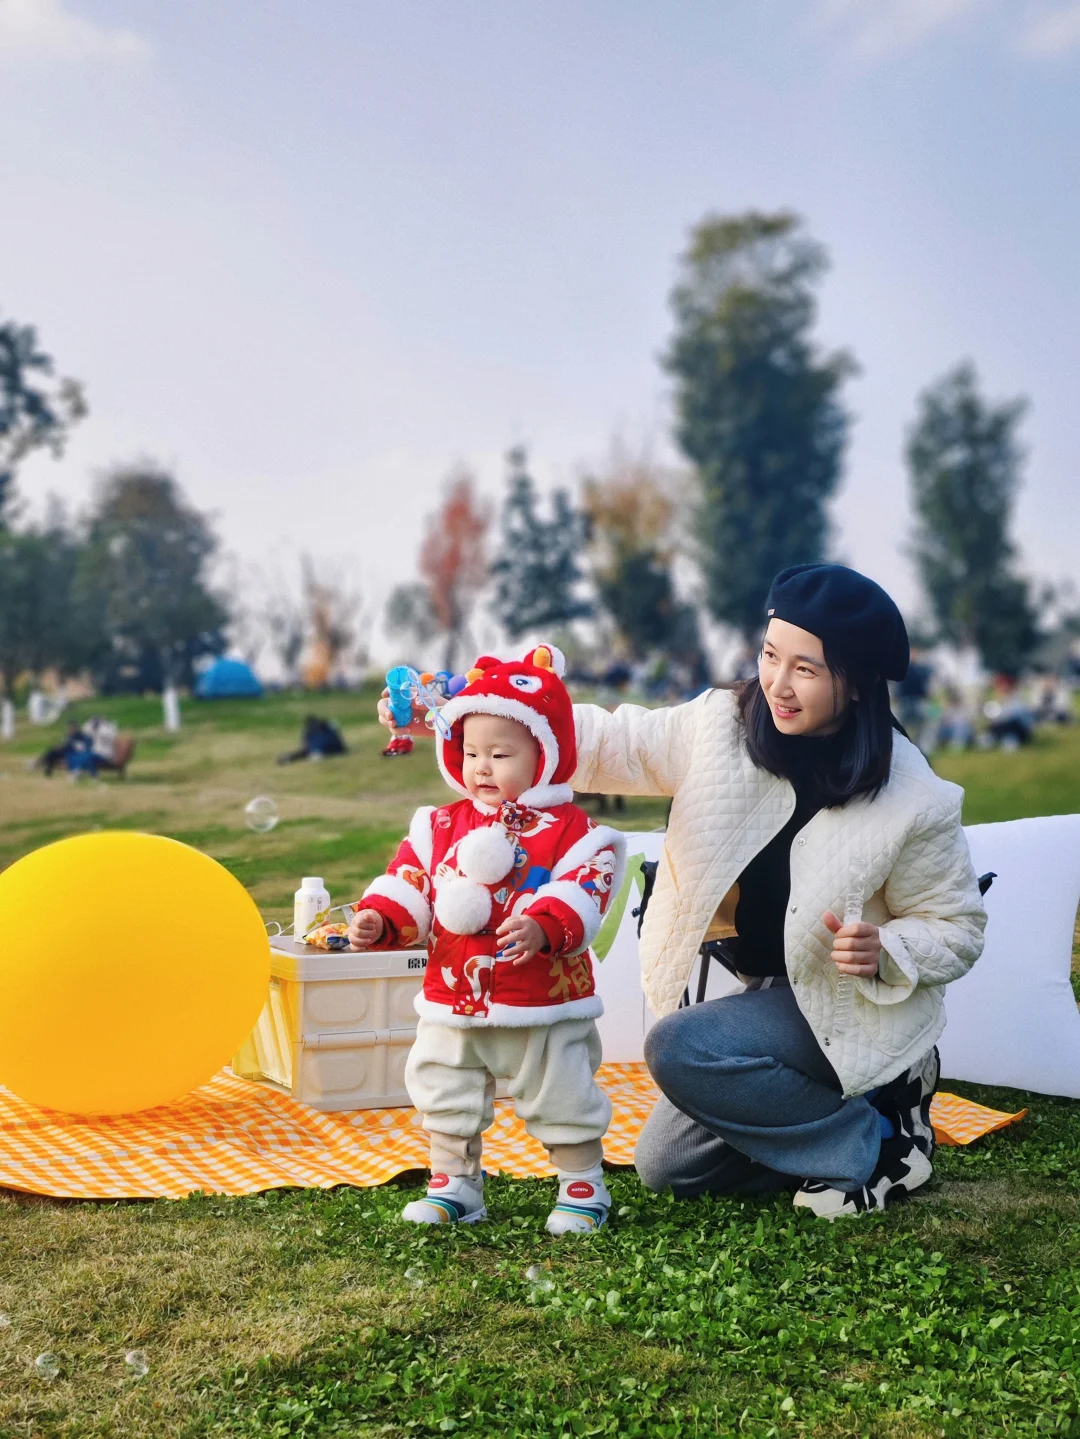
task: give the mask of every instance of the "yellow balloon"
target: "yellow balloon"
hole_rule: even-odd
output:
[[[269,944],[257,908],[245,889],[223,866],[189,846],[164,837],[128,832],[103,832],[66,839],[37,850],[0,873],[0,1082],[32,1105],[80,1114],[126,1114],[174,1101],[213,1076],[249,1035],[266,997],[269,980]]]

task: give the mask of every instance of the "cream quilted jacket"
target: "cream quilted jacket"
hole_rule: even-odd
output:
[[[875,800],[855,799],[842,809],[820,810],[796,837],[791,850],[791,887],[785,929],[787,971],[796,999],[849,1096],[887,1082],[928,1051],[945,1026],[941,987],[966,973],[982,951],[985,914],[960,821],[963,790],[936,777],[917,748],[897,733],[889,782]],[[744,750],[731,691],[710,691],[686,705],[654,710],[624,704],[613,714],[594,706],[575,706],[579,763],[572,785],[578,791],[671,796],[673,800],[663,855],[642,932],[641,961],[645,995],[658,1017],[676,1009],[710,919],[744,867],[783,827],[795,807],[794,789],[788,782],[754,767]],[[883,945],[877,978],[841,977],[830,958],[831,938],[821,919],[827,909],[841,914],[854,867],[866,872],[864,919],[880,926]]]

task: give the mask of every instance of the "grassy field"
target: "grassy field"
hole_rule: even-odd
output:
[[[674,1436],[756,1435],[891,1436],[1080,1434],[1080,1107],[1064,1100],[955,1086],[997,1107],[1031,1106],[1027,1121],[966,1151],[943,1151],[931,1191],[878,1219],[841,1227],[796,1217],[785,1199],[672,1201],[644,1194],[631,1172],[613,1175],[617,1220],[585,1244],[556,1244],[541,1233],[551,1186],[496,1179],[490,1183],[491,1223],[474,1231],[417,1233],[398,1223],[405,1183],[373,1191],[285,1192],[235,1201],[199,1196],[183,1202],[60,1203],[0,1192],[0,1338],[0,1436],[120,1439],[347,1435]],[[414,806],[444,793],[429,755],[386,763],[369,699],[332,695],[317,706],[340,721],[353,752],[340,760],[278,768],[274,757],[293,745],[309,700],[290,698],[185,708],[185,730],[173,737],[160,732],[158,705],[134,699],[101,704],[139,737],[130,779],[73,784],[25,769],[51,732],[24,730],[0,752],[0,866],[52,838],[97,827],[133,826],[174,834],[215,854],[248,884],[268,917],[284,918],[300,875],[322,872],[336,900],[348,897],[383,864]],[[1048,735],[1024,754],[949,756],[938,769],[967,786],[970,821],[1080,810],[1080,729]],[[267,836],[247,830],[242,807],[257,793],[275,798],[282,822]],[[618,822],[641,829],[663,823],[663,805],[632,800]],[[42,1350],[57,1355],[60,1376],[47,1382],[33,1368]],[[150,1372],[135,1378],[123,1355],[144,1349]],[[525,1269],[545,1265],[551,1288],[530,1285]]]

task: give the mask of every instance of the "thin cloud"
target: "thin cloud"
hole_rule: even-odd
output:
[[[141,62],[150,56],[150,46],[142,37],[128,29],[104,27],[74,13],[66,7],[63,0],[0,0],[0,56],[38,57],[80,61],[99,60],[120,63]]]
[[[854,57],[866,61],[877,61],[912,49],[937,33],[951,26],[984,4],[984,0],[819,0],[814,22],[815,28],[842,31],[849,50]]]
[[[1080,3],[1072,3],[1041,14],[1032,20],[1019,37],[1019,47],[1025,53],[1038,58],[1055,58],[1065,54],[1080,46]]]

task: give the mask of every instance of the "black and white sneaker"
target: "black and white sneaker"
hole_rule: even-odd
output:
[[[891,1200],[905,1197],[926,1184],[933,1172],[931,1161],[911,1136],[898,1135],[882,1141],[878,1163],[866,1185],[854,1191],[844,1191],[815,1180],[805,1181],[793,1198],[794,1207],[810,1209],[817,1216],[831,1221],[840,1217],[855,1217],[868,1213],[882,1211]]]
[[[875,1108],[891,1121],[897,1136],[910,1138],[924,1155],[932,1161],[937,1146],[930,1114],[930,1106],[940,1078],[940,1057],[936,1046],[918,1062],[881,1089],[872,1101]]]

